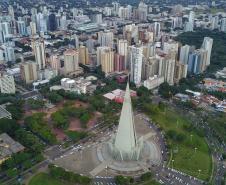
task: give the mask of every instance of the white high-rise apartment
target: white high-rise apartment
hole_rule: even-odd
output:
[[[38,40],[34,42],[33,45],[33,51],[35,56],[35,60],[38,66],[38,69],[41,70],[45,68],[46,66],[46,62],[45,49],[45,45],[43,40]]]
[[[139,47],[131,46],[127,49],[129,49],[129,56],[128,54],[130,65],[130,81],[136,83],[134,84],[139,85],[141,83],[142,75],[142,60],[143,56],[142,54],[143,52],[142,47]]]
[[[187,64],[188,63],[188,59],[190,50],[190,46],[189,45],[185,45],[180,48],[180,53],[179,62],[182,64]]]
[[[221,21],[221,25],[220,29],[222,32],[226,32],[226,18],[222,18]]]
[[[204,40],[201,48],[207,51],[207,60],[206,64],[207,66],[210,65],[211,51],[212,51],[213,39],[209,37],[204,37]]]
[[[113,40],[114,36],[113,32],[112,32],[108,30],[109,31],[104,31],[98,32],[98,43],[102,46],[112,47],[111,48],[113,47]]]
[[[23,36],[26,36],[27,34],[27,30],[26,25],[24,21],[17,21],[18,31],[19,34]]]

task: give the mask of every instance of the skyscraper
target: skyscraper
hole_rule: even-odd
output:
[[[72,73],[78,70],[79,70],[79,52],[77,50],[71,49],[69,49],[65,51],[64,54],[64,73],[67,74]]]
[[[207,66],[210,65],[211,53],[212,51],[213,39],[209,37],[204,37],[203,44],[202,42],[202,47],[201,48],[206,50],[207,52],[207,60],[206,64]]]
[[[179,62],[182,64],[187,64],[188,63],[188,59],[190,50],[190,46],[189,45],[185,45],[180,48],[180,53]]]
[[[84,65],[90,64],[89,63],[89,57],[88,48],[84,46],[80,46],[79,49],[79,63],[83,64]]]
[[[54,13],[51,13],[49,16],[48,23],[48,27],[50,31],[55,31],[57,29],[57,25],[56,16]]]
[[[35,56],[35,60],[38,66],[38,69],[41,70],[45,68],[46,66],[46,58],[45,49],[45,45],[43,40],[36,40],[38,41],[34,41],[33,46],[33,51]]]
[[[28,61],[29,62],[22,63],[20,66],[21,75],[21,79],[27,84],[29,84],[37,80],[38,79],[37,68],[37,64],[36,62]]]
[[[194,52],[189,55],[188,68],[188,72],[194,74],[199,74],[205,70],[207,66],[207,61],[208,53],[207,51],[203,49],[198,49],[200,50],[195,50]]]
[[[111,48],[113,47],[113,40],[114,36],[113,32],[112,32],[108,30],[109,31],[104,31],[98,32],[98,43],[102,46],[112,47]]]
[[[130,69],[130,81],[133,82],[137,85],[139,85],[141,83],[142,67],[142,52],[143,52],[141,47],[130,46],[129,49],[129,54],[128,56],[130,64],[129,63]]]
[[[222,18],[221,21],[221,25],[220,29],[222,32],[226,32],[226,18]]]
[[[27,34],[27,30],[26,25],[24,21],[17,21],[18,33],[23,36],[26,36]]]
[[[114,71],[114,53],[110,47],[98,47],[97,50],[97,63],[102,66],[101,67],[102,71],[106,73],[110,73]]]
[[[142,1],[141,0],[138,6],[138,19],[141,21],[147,21],[148,7],[143,1]]]

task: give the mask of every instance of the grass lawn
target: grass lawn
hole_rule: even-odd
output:
[[[51,177],[48,174],[44,173],[39,173],[30,180],[29,185],[65,185],[65,183]]]
[[[212,165],[212,158],[207,144],[204,138],[200,136],[194,131],[189,131],[184,128],[190,124],[189,120],[174,110],[170,108],[166,108],[164,112],[160,110],[156,113],[149,114],[152,120],[160,126],[163,130],[163,131],[167,133],[167,131],[172,130],[176,131],[177,134],[182,134],[185,138],[179,142],[167,137],[167,141],[171,148],[172,154],[171,158],[169,162],[169,167],[172,167],[187,174],[194,176],[203,180],[209,180],[211,175]]]

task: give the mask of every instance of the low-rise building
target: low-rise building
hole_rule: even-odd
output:
[[[0,87],[1,93],[6,94],[15,94],[16,90],[15,85],[14,78],[13,76],[6,73],[1,73],[0,76]]]
[[[61,85],[57,85],[50,87],[50,91],[58,90],[62,89],[66,91],[74,92],[80,94],[85,94],[89,92],[93,92],[93,87],[95,91],[95,87],[93,86],[91,81],[86,79],[82,77],[80,78],[73,79],[67,78],[62,78],[61,81]]]
[[[11,157],[11,155],[22,151],[26,148],[19,143],[15,141],[9,136],[5,133],[4,133],[0,135],[0,164],[4,162],[6,160]]]

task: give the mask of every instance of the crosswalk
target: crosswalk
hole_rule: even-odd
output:
[[[94,182],[93,185],[118,185],[116,183],[110,182]]]

